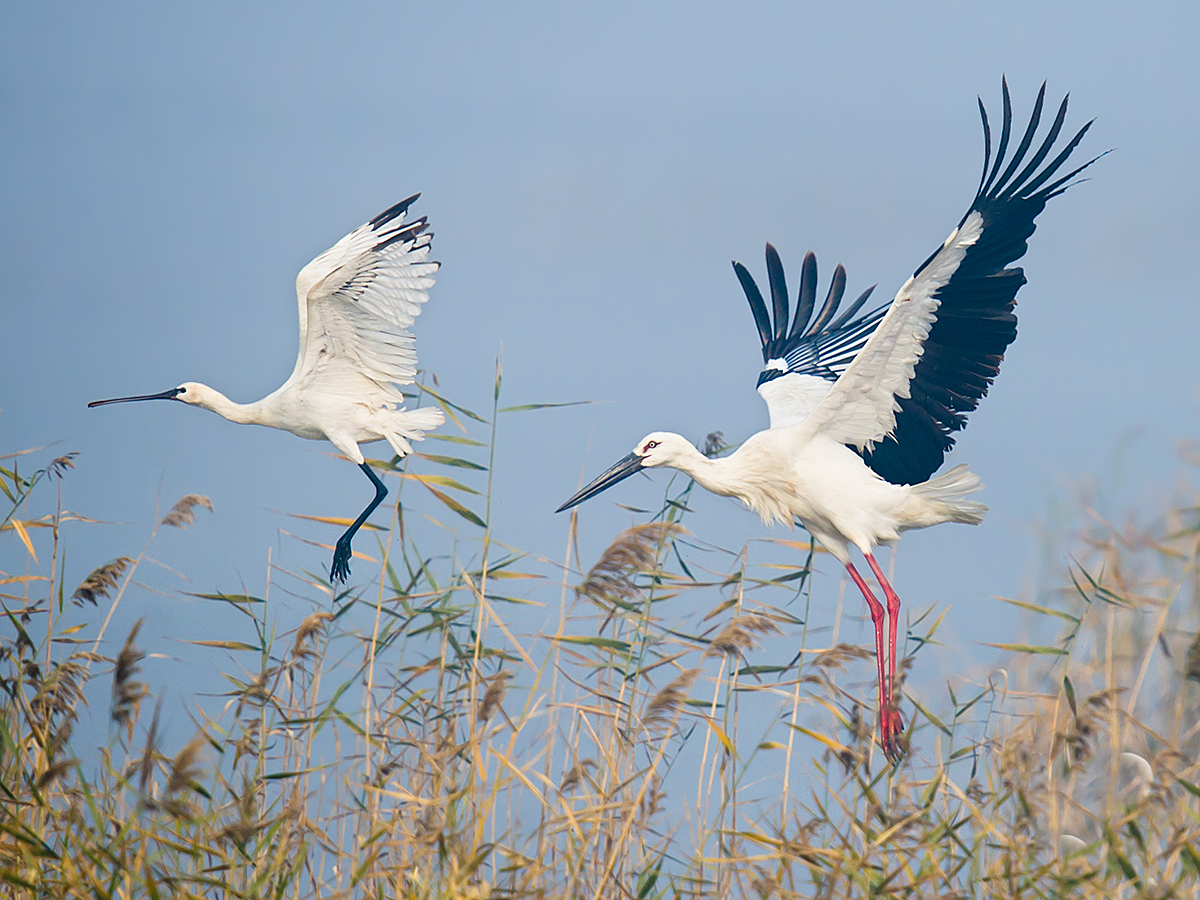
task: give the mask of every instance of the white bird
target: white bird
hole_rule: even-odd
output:
[[[400,457],[413,451],[409,441],[418,440],[445,420],[438,408],[406,409],[400,386],[414,382],[417,360],[413,337],[408,330],[426,303],[440,263],[428,259],[432,236],[425,217],[405,223],[405,215],[419,193],[387,209],[316,257],[301,270],[296,281],[299,312],[299,353],[293,373],[280,388],[257,402],[240,405],[207,385],[189,381],[161,393],[94,401],[88,407],[143,400],[176,400],[211,411],[237,424],[256,424],[288,431],[304,439],[326,440],[362,469],[375,488],[375,497],[337,541],[330,570],[332,582],[345,582],[350,572],[351,542],[356,532],[387,495],[385,485],[366,462],[358,444],[386,440]]]
[[[754,434],[727,458],[708,458],[678,434],[654,432],[641,439],[634,450],[559,507],[565,511],[644,468],[668,466],[685,473],[710,492],[739,499],[769,523],[800,523],[844,566],[869,605],[875,630],[881,745],[889,760],[899,759],[902,726],[895,695],[895,643],[900,600],[872,553],[876,546],[896,541],[903,531],[949,522],[980,524],[987,507],[966,498],[984,487],[976,475],[962,464],[933,479],[968,412],[975,408],[998,372],[1004,352],[1016,336],[1015,295],[1026,279],[1020,267],[1005,268],[1024,254],[1037,214],[1093,161],[1055,177],[1091,125],[1089,121],[1048,164],[1042,164],[1053,149],[1066,117],[1067,98],[1037,150],[1026,160],[1040,120],[1046,86],[1042,85],[1028,126],[1010,161],[1006,160],[1012,121],[1010,98],[1005,81],[1003,127],[993,165],[988,117],[980,99],[985,145],[983,176],[971,207],[945,241],[900,288],[891,304],[854,319],[874,288],[867,290],[834,322],[845,287],[845,271],[839,264],[822,309],[812,321],[817,280],[816,259],[810,252],[804,260],[796,314],[789,330],[788,295],[780,257],[769,243],[765,251],[775,323],[752,277],[738,262],[733,265],[749,301],[760,335],[765,366],[757,382],[770,414],[770,429]],[[850,547],[860,550],[886,595],[886,611],[852,563]],[[888,620],[886,668],[883,629]]]

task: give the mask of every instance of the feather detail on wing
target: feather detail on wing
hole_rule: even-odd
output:
[[[939,467],[954,442],[953,433],[966,425],[966,415],[976,407],[998,372],[1006,348],[1016,337],[1015,296],[1025,279],[1022,269],[1005,267],[1025,254],[1035,219],[1049,199],[1065,191],[1075,177],[1099,156],[1057,178],[1057,173],[1089,129],[1089,121],[1048,164],[1038,169],[1054,147],[1066,116],[1067,98],[1062,103],[1052,126],[1033,156],[1026,161],[1042,112],[1045,88],[1043,84],[1028,126],[1010,162],[1005,158],[1011,133],[1011,105],[1006,81],[1003,85],[1004,121],[994,166],[991,159],[991,138],[986,113],[980,101],[985,140],[985,163],[977,195],[956,229],[907,281],[860,352],[804,424],[812,433],[821,432],[857,450],[874,472],[898,485],[924,482]]]
[[[413,382],[417,360],[413,337],[407,329],[420,313],[434,282],[439,263],[427,260],[432,236],[425,217],[405,223],[405,214],[419,195],[414,195],[373,218],[307,264],[297,277],[300,324],[300,343],[297,365],[288,383],[301,378],[320,382],[321,390],[333,393],[357,393],[365,377],[397,401],[403,399],[397,386]]]
[[[789,329],[789,303],[783,267],[777,251],[769,242],[766,246],[766,261],[771,292],[774,323],[759,289],[745,266],[735,261],[733,266],[746,295],[759,330],[765,367],[758,378],[758,391],[768,405],[771,429],[801,423],[826,395],[838,377],[846,370],[886,312],[885,307],[854,319],[875,288],[868,288],[834,321],[845,291],[846,275],[842,265],[837,266],[826,298],[819,313],[813,318],[818,277],[815,255],[810,252],[804,258],[795,317]]]

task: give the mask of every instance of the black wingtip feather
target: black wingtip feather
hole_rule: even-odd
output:
[[[406,225],[373,246],[372,250],[381,251],[395,244],[414,240],[424,233],[426,238],[426,243],[432,239],[433,233],[427,231],[429,226],[426,217],[422,217]]]
[[[801,273],[801,281],[794,323],[791,331],[791,335],[799,335],[810,320],[815,304],[816,290],[818,279],[818,269],[816,257],[812,251],[808,251],[803,259]]]
[[[1052,199],[1065,191],[1078,182],[1073,180],[1080,173],[1105,156],[1114,151],[1115,147],[1106,150],[1061,178],[1053,184],[1046,187],[1040,194],[1046,200]],[[1079,179],[1085,181],[1090,179]]]
[[[995,190],[1000,191],[1020,165],[1032,141],[1040,120],[1044,102],[1046,85],[1044,81],[1039,92],[1027,127],[1009,165],[996,183]]]
[[[774,336],[777,341],[782,341],[786,338],[789,313],[789,304],[785,276],[781,260],[777,251],[771,243],[766,242],[765,255],[774,315]]]
[[[846,284],[846,273],[844,267],[839,263],[836,267],[826,299],[820,311],[804,334],[805,338],[817,334],[824,330],[836,312],[844,295]]]
[[[977,190],[977,196],[982,194],[983,192],[991,160],[991,136],[988,118],[982,98],[977,96],[977,100],[984,134],[984,143],[985,157],[979,186]]]
[[[764,364],[768,360],[767,349],[772,340],[772,332],[770,318],[764,300],[753,278],[745,267],[737,261],[732,261],[733,268],[745,294],[752,311],[762,344]]]
[[[829,330],[834,332],[846,325],[865,304],[878,285],[876,284],[867,288],[836,321],[830,325]]]
[[[1057,189],[1070,180],[1097,160],[1111,151],[1100,154],[1044,188],[1041,187],[1045,181],[1053,177],[1081,141],[1092,125],[1095,119],[1086,123],[1056,158],[1046,166],[1043,172],[1026,187],[1027,193],[1038,192],[1037,195],[1047,199],[1062,192]]]
[[[734,260],[732,264],[752,311],[761,341],[764,363],[776,358],[787,361],[786,371],[774,368],[765,373],[767,380],[789,372],[814,375],[833,381],[847,367],[886,313],[887,305],[858,318],[854,318],[874,289],[869,287],[835,323],[829,324],[839,308],[845,292],[846,275],[844,267],[837,265],[822,311],[809,325],[818,281],[815,253],[807,252],[802,267],[799,306],[789,334],[781,335],[788,322],[786,284],[782,262],[774,246],[768,243],[766,249],[768,271],[770,275],[775,318],[747,268]]]
[[[1034,156],[1021,172],[1015,177],[1010,188],[999,199],[1006,199],[1022,193],[1027,194],[1035,190],[1038,183],[1049,175],[1044,172],[1039,181],[1027,186],[1024,184],[1036,172],[1038,167],[1049,153],[1057,139],[1064,124],[1068,106],[1069,97],[1065,97],[1060,106],[1054,121],[1043,142]]]
[[[1005,103],[1005,130],[1002,134],[994,162],[981,190],[977,194],[973,209],[990,206],[996,209],[1013,201],[1045,201],[1058,194],[1071,179],[1096,160],[1092,160],[1046,187],[1046,182],[1055,176],[1090,128],[1094,119],[1083,126],[1052,161],[1042,165],[1060,136],[1069,106],[1069,93],[1061,102],[1053,122],[1038,149],[1027,162],[1025,157],[1033,140],[1043,108],[1046,83],[1042,84],[1026,130],[1018,147],[1008,160],[1007,146],[1011,133],[1011,101],[1008,95],[1006,80],[1002,80]],[[985,169],[987,165],[990,136],[985,122]],[[1033,210],[1029,218],[1035,217],[1040,210]]]
[[[994,182],[1003,164],[1011,134],[1012,116],[1011,100],[1006,78],[1002,76],[1003,115],[1001,136],[997,148],[994,165],[981,194],[986,195]]]
[[[422,195],[419,192],[395,204],[382,212],[370,220],[369,224],[373,227],[378,227],[406,213],[411,205]]]

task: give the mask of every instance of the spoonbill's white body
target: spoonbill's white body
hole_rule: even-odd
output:
[[[406,212],[419,195],[414,195],[373,218],[307,264],[297,278],[300,330],[298,359],[291,375],[281,387],[263,399],[249,404],[236,403],[208,385],[188,381],[162,393],[94,401],[89,407],[122,402],[161,399],[177,400],[212,411],[234,423],[262,425],[287,431],[307,440],[327,440],[364,471],[376,489],[375,498],[337,541],[330,572],[332,582],[345,581],[348,576],[352,537],[387,494],[386,487],[365,461],[358,444],[386,440],[400,457],[413,451],[410,443],[444,422],[442,411],[434,408],[407,410],[400,386],[414,382],[417,359],[409,328],[421,312],[440,264],[428,259],[432,236],[425,217],[405,223]]]
[[[1059,136],[1067,111],[1066,98],[1040,147],[1026,160],[1040,120],[1046,86],[1042,86],[1029,124],[1010,161],[1006,159],[1011,133],[1011,103],[1005,82],[1003,127],[993,166],[988,118],[980,101],[985,140],[983,176],[972,205],[948,238],[899,290],[891,304],[854,319],[873,289],[867,290],[834,322],[845,288],[845,270],[838,265],[825,303],[814,319],[817,265],[812,253],[805,256],[795,317],[789,330],[789,299],[781,260],[769,243],[766,255],[774,320],[753,278],[739,262],[733,265],[751,306],[762,343],[764,365],[757,387],[769,407],[770,428],[751,436],[729,457],[709,459],[678,434],[647,434],[632,452],[559,507],[566,510],[643,468],[666,466],[682,471],[711,492],[740,500],[768,522],[800,523],[843,564],[869,604],[875,629],[881,744],[889,760],[899,758],[902,724],[895,695],[895,644],[900,601],[872,553],[876,546],[896,541],[903,531],[949,522],[980,524],[987,507],[967,498],[983,486],[965,464],[932,479],[960,430],[996,375],[1004,353],[1016,335],[1015,296],[1025,279],[1021,268],[1005,268],[1024,254],[1037,214],[1091,162],[1055,177],[1092,123],[1087,123],[1051,161],[1042,166]],[[887,598],[886,611],[852,563],[850,547],[862,552]],[[888,621],[886,667],[883,622]]]

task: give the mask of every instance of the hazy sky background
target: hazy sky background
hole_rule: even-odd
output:
[[[649,430],[673,429],[697,441],[718,428],[733,442],[768,424],[754,385],[762,361],[753,322],[729,263],[737,258],[764,280],[763,242],[779,247],[794,291],[803,251],[817,252],[823,293],[835,262],[847,265],[850,297],[876,281],[883,301],[949,232],[973,198],[983,155],[976,94],[999,121],[1001,73],[1008,74],[1020,127],[1044,78],[1053,102],[1071,92],[1070,131],[1096,116],[1079,158],[1117,148],[1042,215],[1024,265],[1030,283],[1018,294],[1019,339],[949,462],[968,461],[986,484],[991,513],[983,527],[944,526],[905,538],[894,582],[911,608],[948,602],[947,629],[973,658],[980,640],[1013,640],[1020,623],[990,596],[1020,594],[1038,579],[1039,533],[1053,502],[1083,478],[1121,487],[1113,496],[1153,505],[1172,492],[1177,439],[1198,433],[1196,211],[1200,207],[1197,12],[1194,4],[989,4],[337,4],[5,4],[0,14],[0,183],[4,364],[0,371],[0,454],[61,440],[51,453],[79,450],[78,468],[63,482],[66,507],[114,524],[71,529],[66,581],[73,586],[95,565],[139,549],[154,520],[154,503],[197,491],[217,505],[188,532],[161,534],[151,555],[193,581],[150,567],[144,577],[165,594],[139,593],[121,616],[149,616],[142,645],[180,656],[179,638],[226,636],[210,607],[177,590],[263,591],[268,547],[282,566],[326,570],[329,553],[281,536],[280,529],[329,544],[338,531],[280,513],[354,516],[372,495],[364,477],[321,445],[166,402],[87,411],[87,401],[203,381],[244,402],[271,392],[290,372],[296,355],[295,273],[347,231],[411,192],[424,192],[414,211],[430,217],[442,274],[416,329],[420,359],[458,403],[488,408],[495,356],[504,345],[506,402],[605,401],[502,421],[494,526],[504,542],[561,560],[568,521],[552,509]],[[632,480],[583,508],[580,540],[589,562],[631,516],[612,504],[655,505],[666,476]],[[734,548],[771,532],[733,502],[697,495],[690,527],[701,540]],[[0,570],[24,572],[23,552],[11,535],[0,537]],[[310,610],[277,594],[286,625]],[[180,677],[186,666],[164,663],[156,678]],[[354,577],[369,583],[373,567],[359,560]],[[843,636],[870,641],[862,623]]]

